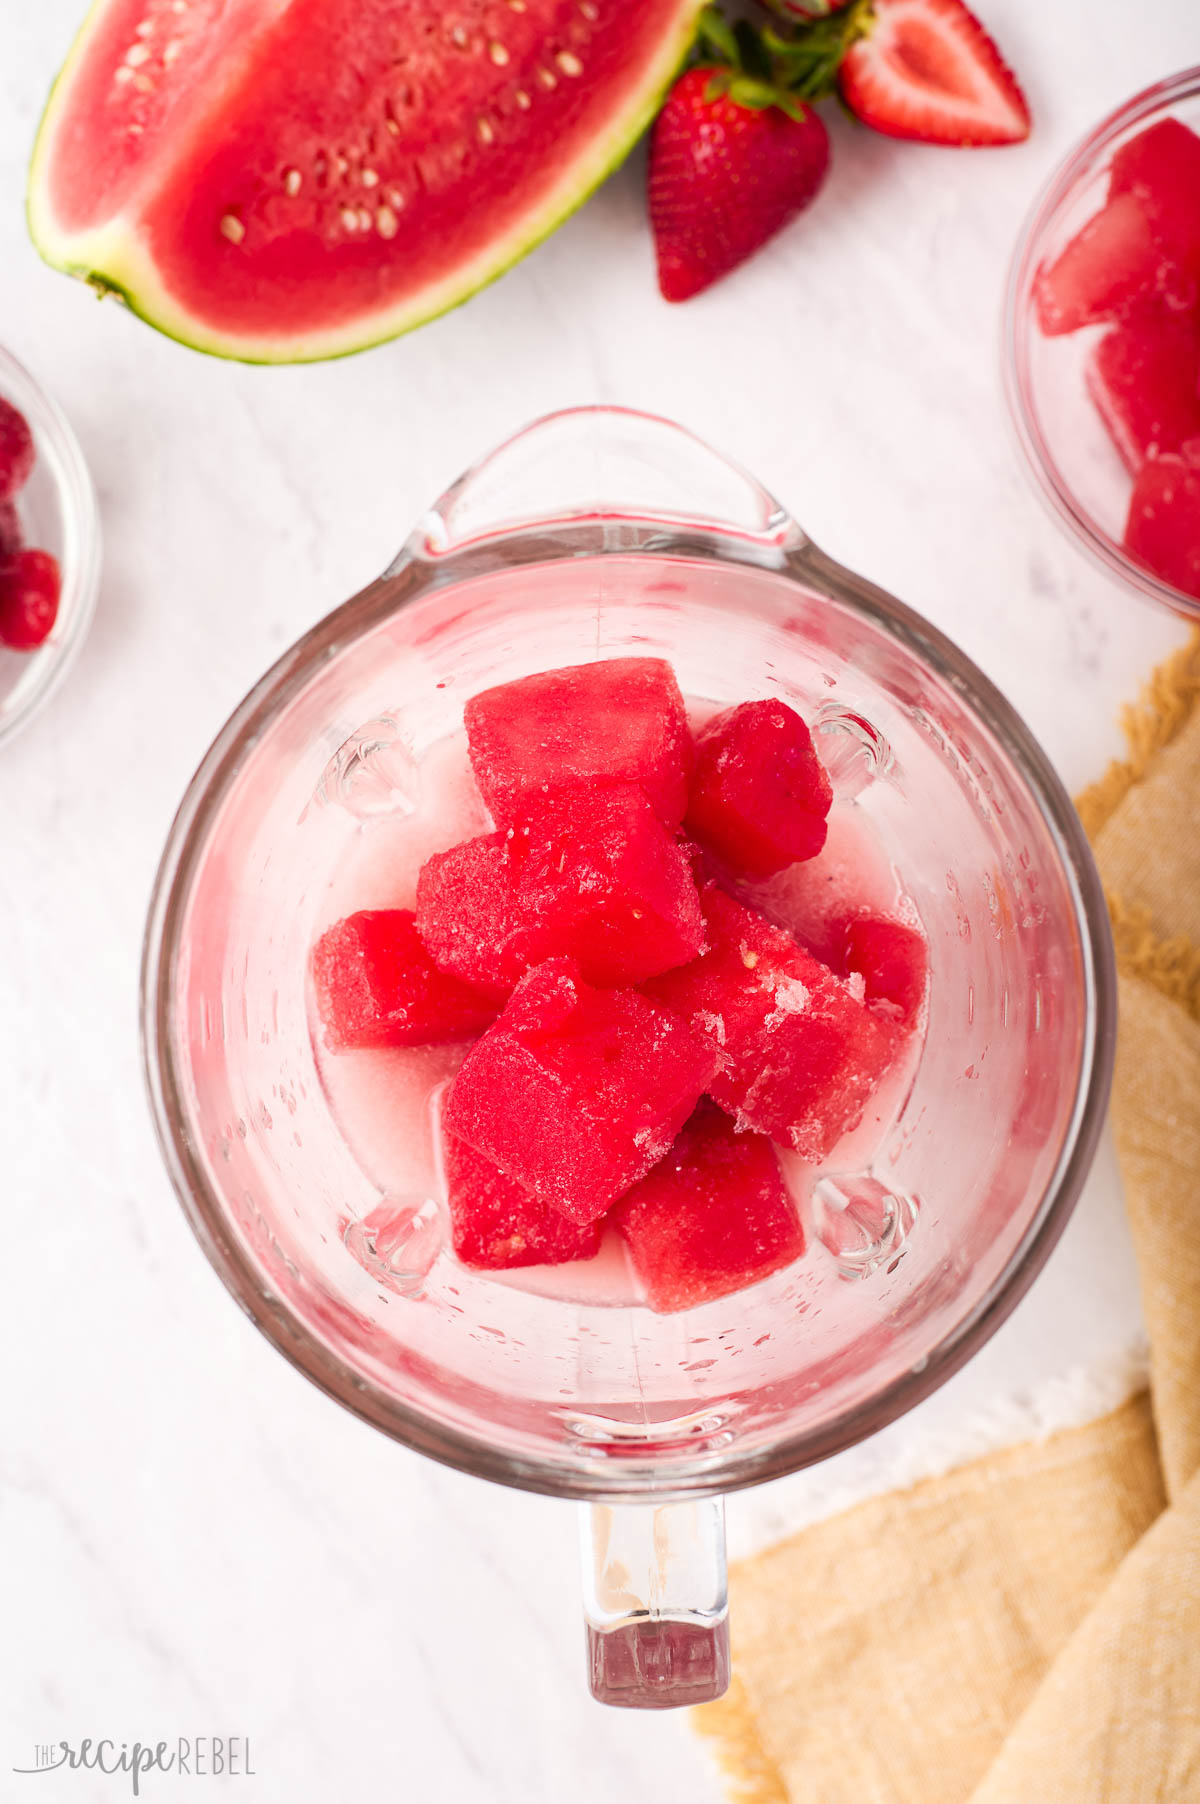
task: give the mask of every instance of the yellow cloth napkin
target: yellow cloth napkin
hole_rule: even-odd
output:
[[[1112,1112],[1151,1345],[1151,1391],[1100,1420],[984,1459],[824,1521],[732,1570],[735,1681],[727,1698],[692,1714],[715,1748],[739,1804],[1200,1804],[1200,633],[1158,670],[1125,724],[1130,754],[1079,800],[1109,897],[1120,970],[1119,1034]]]

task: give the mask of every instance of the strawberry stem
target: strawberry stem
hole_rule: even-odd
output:
[[[736,102],[756,110],[777,105],[794,118],[803,118],[803,104],[836,94],[839,67],[850,45],[870,32],[874,19],[874,0],[853,0],[839,12],[827,11],[815,18],[759,28],[744,18],[732,24],[716,4],[708,6],[700,17],[695,55],[698,63],[717,66],[709,97],[725,92]]]

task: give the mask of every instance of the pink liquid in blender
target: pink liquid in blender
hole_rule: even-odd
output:
[[[440,1211],[445,1191],[439,1148],[441,1102],[469,1047],[462,1045],[329,1051],[310,996],[310,1023],[320,1076],[332,1111],[356,1159],[382,1196],[429,1214]],[[385,814],[363,823],[356,854],[344,860],[330,880],[317,932],[357,910],[414,907],[419,869],[429,856],[491,827],[471,773],[464,734],[437,743],[419,763],[410,811]],[[920,926],[915,910],[848,784],[848,794],[838,795],[837,773],[826,846],[819,857],[742,887],[743,897],[823,958],[833,950],[829,924],[861,910]],[[827,1173],[865,1170],[900,1111],[921,1052],[920,1025],[908,1037],[854,1126],[818,1168],[776,1144],[780,1166],[811,1243],[821,1232],[814,1195]],[[640,1302],[639,1288],[618,1234],[608,1226],[596,1257],[555,1266],[529,1266],[486,1273],[489,1281],[580,1304],[626,1306]],[[710,703],[688,707],[695,729],[715,711]],[[440,1258],[453,1268],[453,1255],[443,1250]]]

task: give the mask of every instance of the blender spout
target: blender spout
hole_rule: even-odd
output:
[[[723,1498],[717,1497],[662,1504],[584,1506],[581,1519],[584,1605],[590,1690],[598,1702],[625,1708],[658,1709],[688,1706],[716,1700],[729,1688],[730,1662]]]

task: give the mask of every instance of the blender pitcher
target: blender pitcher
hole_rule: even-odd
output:
[[[1088,1168],[1107,1100],[1114,1034],[1114,980],[1106,908],[1081,827],[1045,756],[1009,705],[955,646],[904,606],[824,556],[760,485],[673,424],[613,408],[586,408],[541,420],[477,465],[426,515],[386,574],[311,630],[254,688],[221,731],[192,782],[169,836],[149,915],[143,981],[146,1070],[159,1139],[176,1189],[203,1249],[236,1299],[281,1352],[327,1393],[402,1443],[472,1474],[584,1503],[584,1597],[591,1690],[606,1703],[660,1708],[719,1696],[729,1676],[721,1494],[821,1460],[885,1425],[937,1387],[993,1333],[1031,1282],[1065,1224]],[[626,654],[669,659],[686,697],[714,704],[781,696],[809,720],[840,809],[857,811],[901,876],[929,941],[928,1032],[886,1130],[868,1153],[835,1151],[800,1198],[810,1246],[802,1259],[751,1288],[670,1316],[628,1300],[466,1270],[449,1253],[427,1118],[400,1119],[404,1170],[380,1175],[360,1159],[326,1094],[310,1028],[305,972],[334,876],[367,838],[420,813],[421,775],[431,751],[461,729],[464,701],[478,690],[544,669]]]

